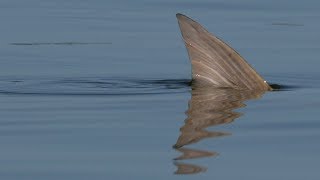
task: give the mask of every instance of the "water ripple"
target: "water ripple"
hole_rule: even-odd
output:
[[[65,42],[20,42],[10,43],[10,45],[23,46],[34,46],[51,45],[65,45],[69,46],[74,45],[106,45],[113,44],[110,42],[78,42],[69,41]]]
[[[108,78],[76,78],[46,79],[41,79],[11,78],[4,79],[0,79],[0,94],[13,95],[69,95],[86,96],[91,95],[95,96],[126,95],[140,95],[161,94],[180,93],[185,92],[189,90],[190,80],[186,79],[152,79]]]

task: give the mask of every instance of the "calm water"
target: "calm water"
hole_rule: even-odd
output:
[[[0,0],[0,146],[0,179],[148,179],[319,179],[320,151],[320,122],[318,113],[320,109],[320,74],[319,70],[320,40],[320,4],[317,0],[303,1],[291,0],[260,2],[249,0],[179,1],[175,0],[99,1],[70,0],[66,1],[32,0],[28,1]],[[180,34],[175,16],[176,12],[182,12],[197,20],[236,49],[269,81],[287,86],[283,91],[256,94],[213,90],[191,91],[189,84],[191,74],[190,64]]]

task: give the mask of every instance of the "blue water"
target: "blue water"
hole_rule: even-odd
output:
[[[319,11],[320,3],[314,0],[306,1],[289,0],[260,2],[251,0],[238,1],[234,0],[166,1],[147,1],[143,0],[131,1],[38,0],[23,1],[11,0],[1,0],[0,5],[0,146],[0,175],[1,179],[158,179],[319,179],[320,125],[319,117],[320,99],[319,45],[320,39]],[[256,95],[213,91],[201,92],[192,91],[190,85],[191,68],[175,17],[178,12],[183,13],[200,22],[210,31],[230,44],[269,82],[286,86],[283,90]]]

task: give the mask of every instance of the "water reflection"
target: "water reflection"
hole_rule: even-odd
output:
[[[177,170],[175,172],[175,174],[193,174],[203,172],[204,172],[208,169],[205,167],[204,167],[192,164],[189,164],[178,161],[177,160],[181,160],[191,159],[207,157],[216,156],[219,154],[215,152],[213,152],[205,151],[186,148],[177,148],[176,150],[182,153],[183,154],[173,160],[176,160],[175,162],[174,164],[177,168]]]
[[[187,164],[180,162],[182,160],[216,156],[218,153],[209,151],[190,149],[184,148],[184,146],[201,141],[206,138],[214,138],[229,135],[231,133],[205,130],[209,127],[233,122],[238,117],[242,116],[242,114],[234,111],[234,110],[245,106],[244,101],[251,99],[256,99],[261,97],[264,92],[258,91],[242,91],[231,89],[199,88],[201,89],[193,89],[191,98],[189,102],[189,107],[186,112],[187,116],[185,123],[180,129],[181,133],[176,143],[173,147],[178,151],[182,153],[182,155],[174,159],[174,163],[178,168],[175,174],[193,174],[206,171],[205,167],[192,164]]]
[[[208,169],[205,167],[204,167],[196,165],[184,163],[178,162],[174,162],[174,164],[177,168],[177,170],[173,173],[176,174],[194,174],[202,172],[204,172]]]

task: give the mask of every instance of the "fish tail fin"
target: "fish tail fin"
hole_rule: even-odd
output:
[[[176,16],[178,21],[182,36],[185,43],[192,66],[192,78],[196,86],[211,86],[225,88],[230,88],[252,90],[262,90],[266,91],[272,89],[266,82],[243,58],[233,49],[224,42],[209,32],[197,22],[182,14],[178,13]]]

